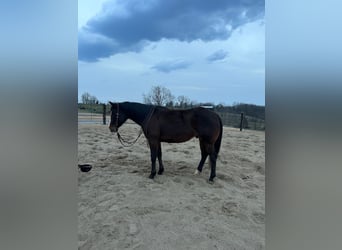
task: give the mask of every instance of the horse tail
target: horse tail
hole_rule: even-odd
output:
[[[220,148],[221,144],[223,131],[223,126],[222,121],[220,117],[218,117],[220,125],[220,132],[219,136],[216,141],[214,145],[215,149],[216,157],[219,153]]]

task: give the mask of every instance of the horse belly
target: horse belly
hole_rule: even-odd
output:
[[[185,142],[189,140],[195,136],[190,136],[192,137],[186,137],[170,138],[167,137],[161,138],[162,143],[163,142],[174,143],[178,143]]]
[[[186,130],[188,131],[184,131],[181,133],[172,132],[164,133],[161,134],[160,138],[162,142],[174,143],[178,143],[185,142],[191,139],[196,136],[196,134],[195,132],[191,130]]]

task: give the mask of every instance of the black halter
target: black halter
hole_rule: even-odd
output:
[[[132,141],[131,142],[124,139],[120,134],[118,130],[119,111],[119,103],[117,103],[116,121],[116,131],[119,142],[125,147],[128,147],[134,145],[140,137],[143,132],[147,133],[148,124],[151,118],[155,108],[155,106],[153,106],[148,114],[145,118],[143,122],[141,127],[142,127],[136,139]],[[146,127],[144,132],[143,128],[146,122]]]

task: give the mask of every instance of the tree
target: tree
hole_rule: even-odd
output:
[[[81,99],[82,97],[82,102],[83,104],[87,104],[89,102],[90,94],[86,92],[82,94]]]
[[[178,104],[180,108],[185,108],[189,106],[190,106],[190,99],[187,97],[183,95],[179,96],[178,95],[177,101],[178,99]]]
[[[97,104],[99,103],[98,99],[94,96],[90,95],[88,92],[84,92],[86,93],[83,93],[81,97],[83,105],[84,104]]]
[[[144,103],[149,104],[151,104],[161,106],[166,106],[166,105],[174,102],[174,96],[172,95],[170,90],[165,87],[161,86],[153,86],[150,91],[147,95],[143,94]]]

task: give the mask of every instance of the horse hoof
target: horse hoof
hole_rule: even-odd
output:
[[[209,178],[208,182],[210,183],[208,184],[213,184],[214,183],[214,179],[213,178]]]
[[[163,173],[163,171],[158,171],[158,175],[162,175]]]
[[[194,173],[194,175],[198,175],[202,172],[199,172],[197,169]]]
[[[155,175],[152,175],[152,173],[149,177],[150,179],[154,179]]]

